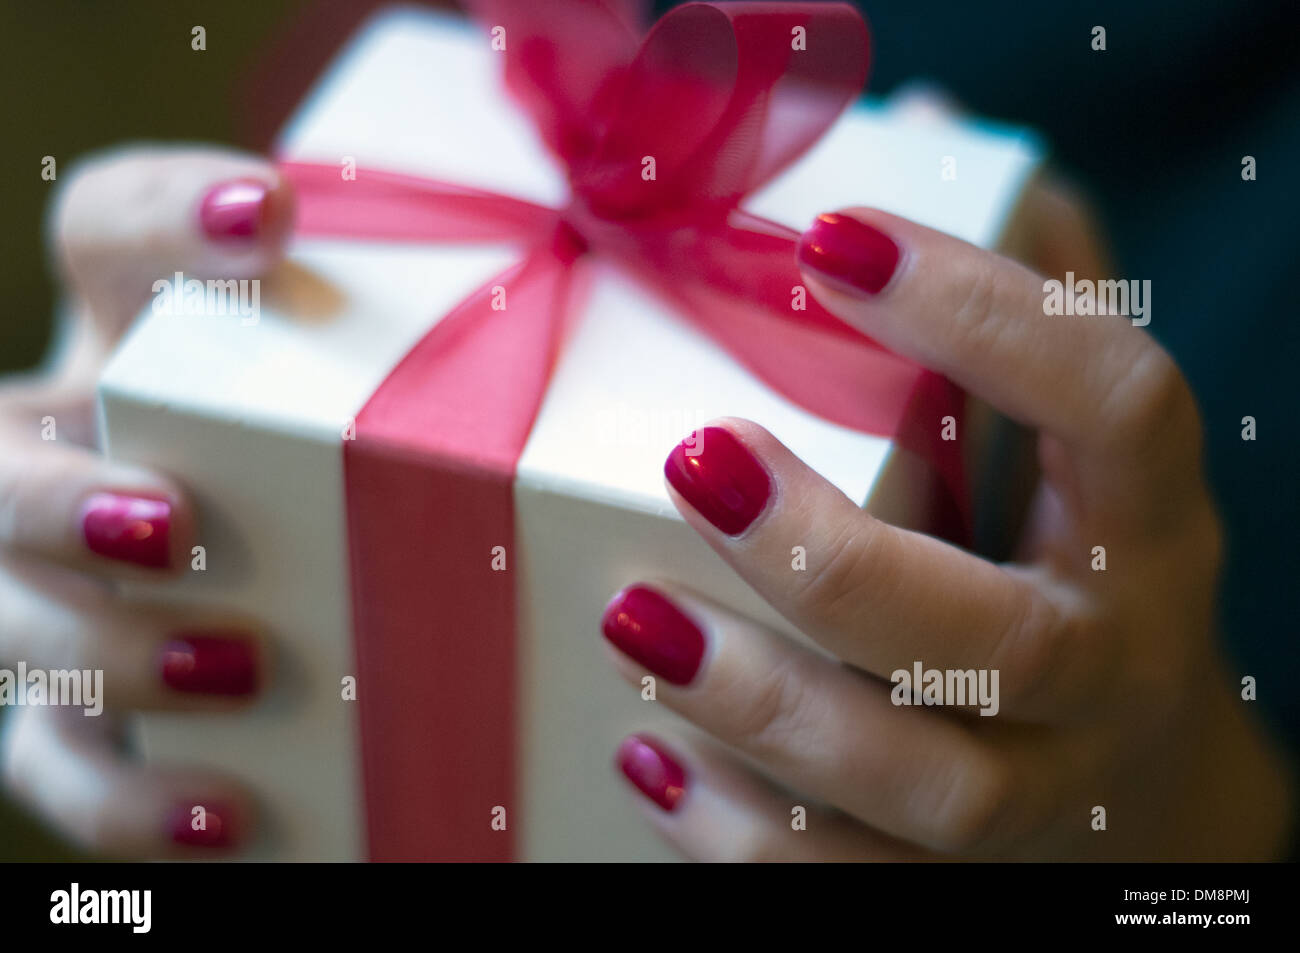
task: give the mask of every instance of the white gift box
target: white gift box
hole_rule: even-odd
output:
[[[290,246],[290,265],[262,283],[258,319],[146,311],[103,373],[99,393],[109,454],[171,473],[197,501],[206,568],[165,584],[132,586],[130,594],[159,601],[234,606],[264,621],[275,652],[274,678],[263,701],[238,715],[141,715],[139,737],[146,758],[221,768],[246,781],[261,799],[261,833],[250,854],[262,859],[343,860],[368,857],[357,704],[342,697],[341,681],[355,672],[341,433],[395,365],[440,316],[519,257],[516,249],[299,238]],[[764,605],[681,520],[663,489],[662,462],[679,439],[713,416],[734,415],[756,420],[852,498],[891,520],[916,522],[924,473],[887,439],[846,430],[790,405],[682,319],[612,268],[600,269],[585,313],[561,357],[521,459],[515,484],[518,615],[516,727],[514,808],[508,820],[517,858],[554,860],[668,859],[671,855],[643,821],[611,760],[620,740],[631,731],[672,729],[675,716],[626,685],[610,668],[597,633],[601,609],[628,582],[657,578],[681,581],[784,631],[789,626]],[[344,161],[459,182],[557,207],[566,199],[565,181],[499,83],[499,62],[481,33],[463,21],[427,11],[396,9],[372,18],[318,85],[281,136],[280,155],[342,167]],[[1007,234],[1018,198],[1040,159],[1035,141],[1023,132],[982,124],[920,121],[869,100],[856,106],[803,158],[744,204],[754,212],[800,229],[821,212],[849,205],[874,205],[992,248]],[[412,736],[440,730],[411,711]],[[485,792],[481,824],[488,826],[495,801]],[[428,790],[428,811],[437,815],[438,790]]]

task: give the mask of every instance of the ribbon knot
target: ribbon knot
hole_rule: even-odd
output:
[[[569,214],[565,213],[559,217],[553,234],[552,251],[558,260],[566,267],[570,266],[590,250],[590,245]]]
[[[424,430],[437,435],[437,451],[510,469],[523,447],[566,331],[580,306],[572,273],[591,252],[611,260],[662,298],[774,390],[814,414],[851,429],[887,436],[930,462],[941,476],[962,531],[969,523],[959,447],[939,438],[942,417],[958,414],[959,396],[946,381],[894,355],[832,316],[804,291],[795,260],[796,232],[743,210],[743,199],[806,153],[861,91],[867,71],[869,39],[862,17],[845,3],[759,2],[689,3],[668,12],[641,40],[632,0],[472,0],[470,7],[484,24],[506,28],[505,83],[568,175],[573,197],[562,211],[453,183],[371,169],[359,169],[356,181],[341,182],[334,166],[281,163],[298,192],[298,234],[391,240],[517,243],[526,257],[436,324],[373,398],[413,399],[429,408]],[[508,326],[493,318],[486,287],[507,289],[512,320]],[[507,401],[481,392],[504,387],[514,395]]]

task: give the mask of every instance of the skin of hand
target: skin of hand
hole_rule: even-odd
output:
[[[1201,424],[1192,395],[1169,354],[1124,317],[1047,316],[1042,275],[1104,275],[1093,232],[1078,203],[1055,186],[1037,185],[1023,216],[1032,267],[882,212],[860,208],[820,217],[800,242],[801,269],[808,289],[830,311],[891,349],[942,373],[1036,433],[1041,480],[1016,564],[995,564],[929,536],[896,528],[870,516],[755,423],[732,418],[716,422],[670,456],[665,468],[671,497],[686,521],[749,585],[822,652],[798,643],[675,583],[635,583],[614,596],[601,622],[616,669],[633,684],[655,675],[657,699],[695,727],[668,741],[643,734],[625,739],[615,758],[652,825],[687,857],[708,861],[919,860],[1268,860],[1287,849],[1294,780],[1288,762],[1270,742],[1214,645],[1213,618],[1221,551],[1220,525],[1201,470]],[[992,718],[967,708],[894,704],[890,675],[919,661],[925,669],[998,671],[1000,708]],[[793,546],[806,548],[806,570],[794,571]],[[1105,547],[1106,569],[1094,569],[1095,546]]]
[[[253,798],[233,780],[193,769],[145,767],[131,760],[122,742],[122,715],[133,710],[232,711],[255,697],[269,675],[256,623],[221,612],[130,603],[115,591],[117,581],[159,579],[188,570],[195,529],[193,506],[182,489],[164,475],[109,462],[95,446],[94,391],[97,375],[116,341],[150,299],[154,283],[182,271],[188,278],[255,279],[278,261],[292,221],[292,197],[269,161],[235,153],[195,148],[130,148],[88,159],[59,183],[49,221],[51,256],[67,296],[64,342],[47,369],[0,382],[0,668],[102,670],[103,714],[87,717],[80,708],[16,706],[5,712],[1,755],[6,789],[60,834],[85,850],[120,857],[201,856],[238,846],[253,824]]]

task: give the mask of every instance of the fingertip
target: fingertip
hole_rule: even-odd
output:
[[[260,695],[268,679],[265,646],[252,627],[234,627],[190,626],[170,633],[157,652],[157,675],[167,692],[166,701],[183,701],[186,706],[208,702],[235,707],[249,703]]]
[[[607,606],[602,617],[601,628],[607,643],[654,675],[676,686],[689,686],[698,675],[707,650],[707,639],[703,629],[666,594],[657,588],[639,583],[623,588]]]
[[[163,574],[177,574],[200,554],[194,552],[195,524],[194,512],[184,495],[174,490],[151,487],[126,489],[113,486],[99,486],[89,489],[81,498],[76,515],[77,533],[84,550],[92,556],[119,566],[128,566]]]
[[[160,832],[167,849],[179,856],[231,852],[247,846],[255,823],[255,810],[250,799],[233,790],[178,797],[164,814]]]
[[[4,736],[7,780],[19,799],[75,846],[112,859],[145,859],[214,856],[246,848],[263,824],[253,794],[237,779],[205,770],[148,768],[126,758],[105,725],[91,724],[72,709],[20,709],[15,731]]]
[[[614,757],[616,768],[641,795],[664,812],[670,814],[677,810],[687,790],[688,775],[680,757],[656,737],[642,732],[625,737],[619,746]]]
[[[143,492],[126,493],[107,490],[94,490],[83,499],[78,511],[78,519],[83,543],[90,553],[101,558],[150,570],[167,570],[174,565],[172,534],[172,504],[164,497]]]
[[[903,256],[901,246],[890,234],[855,209],[822,213],[799,238],[797,256],[802,271],[834,290],[851,298],[870,298],[881,294],[887,289],[898,270]]]
[[[668,487],[686,504],[726,536],[735,538],[743,535],[767,508],[773,493],[773,477],[759,455],[728,426],[708,425],[691,433],[672,450],[664,464],[664,474]]]
[[[207,239],[224,248],[238,248],[260,246],[277,252],[283,245],[293,226],[294,199],[289,180],[269,165],[263,175],[246,175],[218,182],[210,186],[203,194],[198,207],[199,225]]]
[[[164,573],[178,573],[188,568],[199,554],[194,551],[197,540],[198,522],[195,507],[188,492],[168,474],[140,465],[123,461],[107,461],[91,484],[85,499],[99,493],[158,501],[166,511],[166,547],[159,565],[149,567]]]
[[[273,162],[263,157],[224,149],[190,146],[168,147],[136,146],[99,154],[78,164],[57,192],[49,224],[56,266],[78,290],[92,319],[113,339],[122,332],[142,306],[159,293],[159,282],[178,275],[209,280],[256,279],[278,262],[293,228],[295,204],[291,185]]]

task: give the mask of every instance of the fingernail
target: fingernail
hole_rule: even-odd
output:
[[[173,842],[185,846],[213,848],[228,848],[236,845],[240,837],[234,812],[229,804],[219,801],[196,801],[176,804],[167,820],[167,829]]]
[[[879,230],[854,218],[838,213],[823,213],[800,238],[797,257],[803,266],[816,272],[828,284],[845,293],[859,295],[863,292],[876,295],[889,283],[900,258],[900,250],[893,240]]]
[[[682,766],[655,739],[642,735],[628,736],[619,747],[616,758],[619,769],[641,792],[666,812],[673,812],[684,793],[686,777]]]
[[[161,675],[164,683],[174,690],[188,693],[233,696],[251,695],[257,691],[257,659],[252,643],[246,639],[221,635],[181,634],[165,645],[160,654]]]
[[[606,608],[602,620],[602,630],[606,638],[617,648],[657,675],[676,685],[686,685],[693,679],[699,668],[705,650],[705,637],[700,628],[663,595],[647,587],[635,586],[621,591]]]
[[[262,234],[272,216],[271,191],[265,183],[251,178],[223,183],[212,188],[203,199],[200,208],[200,223],[208,237],[216,240],[255,239]]]
[[[738,535],[748,528],[765,507],[771,492],[771,483],[767,471],[753,454],[728,430],[718,427],[706,427],[678,445],[668,457],[664,469],[669,484],[698,512],[719,530],[729,535]]]
[[[90,550],[105,557],[152,568],[166,568],[170,563],[170,532],[172,508],[167,500],[103,492],[92,494],[83,505],[81,515],[84,539]]]

